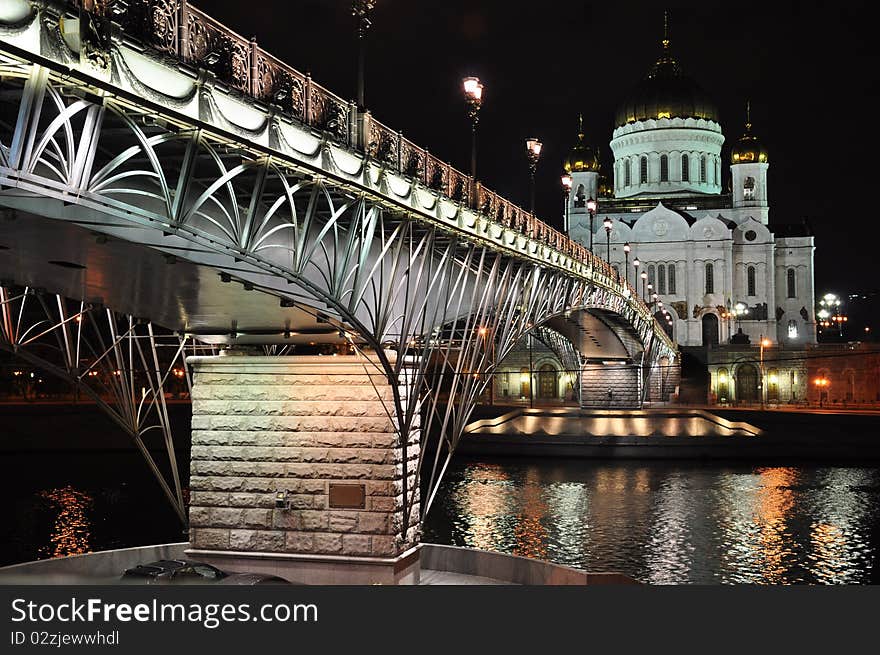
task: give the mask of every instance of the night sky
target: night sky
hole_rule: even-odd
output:
[[[486,86],[480,124],[478,176],[486,185],[525,207],[529,203],[524,138],[535,135],[546,144],[538,172],[537,214],[559,227],[563,203],[559,178],[565,156],[576,138],[577,114],[583,112],[587,139],[600,147],[604,171],[611,171],[610,141],[615,107],[646,72],[660,53],[664,6],[616,2],[531,2],[456,0],[378,0],[369,45],[366,102],[375,117],[464,171],[469,171],[470,133],[460,86],[464,75],[478,75]],[[816,235],[816,291],[844,293],[878,289],[871,239],[878,217],[872,201],[878,181],[868,154],[877,151],[878,55],[870,13],[860,3],[764,2],[729,2],[719,6],[703,3],[698,7],[669,7],[671,50],[687,74],[695,78],[718,104],[725,136],[724,161],[728,163],[730,146],[743,132],[746,99],[751,99],[754,131],[770,150],[769,188],[772,224],[809,222]],[[278,1],[204,0],[194,3],[245,36],[256,36],[262,47],[344,97],[354,98],[356,50],[350,0],[294,0]],[[728,185],[729,169],[724,165],[724,188]]]

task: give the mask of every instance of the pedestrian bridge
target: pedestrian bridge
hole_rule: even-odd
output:
[[[539,329],[565,339],[582,364],[613,356],[632,362],[637,402],[651,399],[657,375],[677,366],[677,349],[636,292],[602,259],[353,105],[217,22],[185,0],[74,1],[53,3],[7,0],[0,11],[0,203],[0,277],[4,312],[3,347],[22,354],[38,335],[55,334],[67,354],[55,369],[86,389],[90,383],[71,326],[100,316],[108,325],[127,315],[129,329],[111,332],[104,349],[93,348],[98,362],[146,323],[173,330],[181,339],[207,344],[264,347],[264,353],[289,353],[291,344],[344,343],[360,361],[387,414],[412,475],[401,475],[406,515],[415,507],[424,450],[408,445],[436,433],[445,456],[433,462],[432,485],[437,482],[495,368],[525,334]],[[36,333],[20,330],[26,302],[43,311]],[[551,327],[570,317],[582,317],[573,336]],[[158,376],[148,398],[159,404],[164,377]],[[179,480],[165,490],[182,507]],[[137,422],[128,421],[131,434],[139,439]],[[601,366],[592,366],[591,376],[602,376]]]

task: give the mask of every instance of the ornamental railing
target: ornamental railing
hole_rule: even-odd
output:
[[[185,0],[69,0],[71,5],[120,26],[122,37],[208,71],[231,91],[277,107],[284,113],[303,124],[329,134],[338,142],[362,152],[372,159],[402,175],[417,180],[454,201],[471,207],[486,217],[587,265],[596,280],[609,287],[617,285],[630,297],[641,300],[637,291],[608,263],[532,214],[499,195],[372,117],[369,112],[358,112],[355,104],[340,97],[259,47],[255,38],[247,39],[228,28]],[[650,308],[642,301],[643,310],[650,315]]]

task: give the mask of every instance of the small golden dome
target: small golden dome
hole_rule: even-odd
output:
[[[746,132],[732,148],[731,159],[731,164],[760,163],[769,163],[768,151],[758,139],[751,133],[752,125],[750,119],[750,103],[747,107],[747,113]]]
[[[598,172],[600,167],[599,159],[597,151],[593,147],[586,143],[583,128],[582,116],[579,116],[579,122],[578,141],[572,149],[564,162],[564,168],[567,173],[578,172]]]

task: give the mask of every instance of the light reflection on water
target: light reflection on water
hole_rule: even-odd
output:
[[[621,571],[645,582],[657,584],[711,583],[792,584],[876,584],[875,562],[880,546],[880,469],[812,466],[764,467],[633,462],[605,462],[544,460],[534,463],[513,460],[461,461],[449,473],[426,523],[424,540],[530,556],[595,571]]]
[[[58,453],[0,453],[0,493],[5,501],[0,512],[0,566],[21,562],[102,550],[182,540],[181,527],[160,489],[138,453],[86,451]]]
[[[90,529],[91,523],[88,514],[92,507],[93,499],[88,493],[75,489],[69,485],[62,488],[40,491],[40,497],[49,502],[53,511],[57,511],[54,521],[53,528],[49,536],[50,544],[41,547],[41,555],[45,557],[60,557],[90,552]]]

